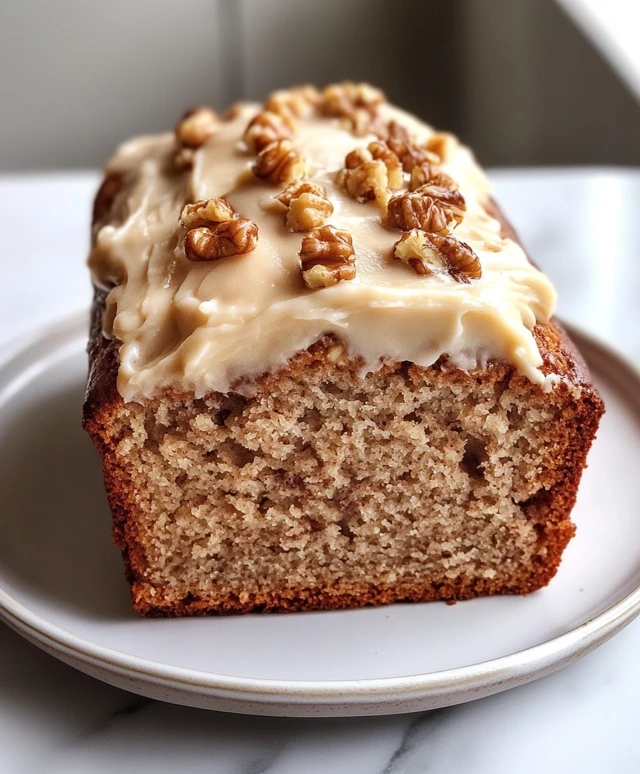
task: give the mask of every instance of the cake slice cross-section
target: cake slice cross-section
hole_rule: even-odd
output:
[[[586,458],[604,408],[581,357],[553,316],[556,295],[549,279],[531,263],[493,199],[487,179],[469,150],[452,135],[437,131],[387,102],[381,92],[367,84],[343,83],[320,90],[304,86],[272,93],[262,105],[239,104],[220,118],[209,107],[191,110],[170,133],[125,142],[110,163],[95,202],[90,267],[95,288],[84,423],[102,457],[105,485],[136,611],[149,616],[348,608],[399,601],[460,600],[486,595],[530,593],[549,583],[576,528],[570,519]]]

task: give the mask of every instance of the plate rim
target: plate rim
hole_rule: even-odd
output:
[[[212,672],[174,665],[135,655],[96,643],[50,621],[33,611],[0,587],[0,619],[28,639],[81,662],[145,682],[159,683],[191,692],[198,690],[243,701],[253,698],[268,703],[370,703],[395,696],[403,700],[415,699],[417,695],[468,694],[506,682],[517,685],[554,671],[607,640],[640,614],[640,584],[630,592],[593,618],[541,643],[492,659],[449,669],[403,676],[315,681],[294,679],[249,677]],[[72,315],[21,338],[19,350],[9,342],[9,357],[3,357],[6,347],[0,348],[0,407],[14,391],[9,389],[14,379],[12,371],[23,371],[22,363],[44,345],[58,343],[46,351],[54,356],[85,334],[87,312]],[[619,386],[624,375],[640,386],[640,369],[625,356],[603,341],[574,325],[562,323],[589,363],[607,361],[607,376]],[[640,405],[640,398],[626,384],[624,398]]]

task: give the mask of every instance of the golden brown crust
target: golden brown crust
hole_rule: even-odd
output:
[[[556,321],[535,327],[534,334],[544,361],[543,372],[557,374],[563,379],[556,389],[566,394],[579,387],[580,397],[573,402],[574,410],[556,427],[557,447],[562,450],[555,469],[538,494],[522,505],[525,516],[536,524],[539,545],[533,563],[516,582],[506,583],[489,579],[460,577],[454,580],[436,584],[419,580],[377,586],[283,589],[275,593],[240,595],[222,590],[208,595],[180,597],[145,580],[146,560],[135,514],[136,508],[125,472],[117,462],[115,448],[118,439],[113,437],[114,418],[124,405],[116,387],[118,365],[117,343],[102,337],[101,323],[106,293],[97,289],[93,307],[89,355],[90,367],[84,411],[84,425],[102,456],[105,483],[114,518],[114,538],[122,551],[135,609],[143,615],[201,615],[213,613],[277,612],[345,608],[392,603],[396,601],[459,600],[494,594],[526,594],[546,585],[556,572],[563,552],[575,529],[570,518],[586,457],[604,409],[602,401],[592,384],[587,367],[567,335]],[[384,366],[387,373],[400,372],[417,384],[433,373],[444,379],[471,379],[529,383],[510,366],[503,364],[490,364],[481,376],[448,369],[445,359],[426,369],[406,362]],[[295,357],[285,366],[289,374],[301,374],[315,363],[326,363],[327,351],[336,341],[331,337],[326,337]],[[493,201],[489,208],[503,225],[503,233],[515,239],[515,234]],[[270,382],[280,378],[278,373],[265,375],[257,381],[257,390],[268,390]],[[359,364],[353,363],[355,373]]]
[[[349,588],[304,588],[293,590],[283,588],[276,593],[238,595],[234,592],[219,592],[215,594],[177,598],[165,593],[160,599],[156,589],[151,595],[152,585],[134,581],[132,588],[132,603],[137,612],[148,617],[161,617],[219,615],[254,613],[280,613],[346,609],[406,602],[444,601],[453,603],[484,596],[514,594],[519,595],[530,593],[547,584],[555,573],[563,550],[574,533],[573,525],[568,521],[566,528],[556,542],[558,557],[554,565],[550,560],[541,573],[510,586],[479,578],[467,579],[462,577],[443,583],[412,581],[380,586],[353,586]]]

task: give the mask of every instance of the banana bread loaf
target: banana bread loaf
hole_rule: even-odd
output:
[[[460,600],[482,595],[531,592],[550,582],[575,528],[569,517],[603,405],[577,352],[552,316],[556,296],[548,279],[531,264],[490,195],[486,179],[470,152],[451,135],[438,132],[388,103],[378,89],[346,82],[319,91],[305,86],[271,94],[263,105],[237,104],[222,119],[206,107],[188,112],[171,134],[136,139],[122,146],[110,164],[95,202],[90,263],[95,289],[84,423],[102,457],[105,484],[136,610],[146,616],[342,608],[399,601]]]

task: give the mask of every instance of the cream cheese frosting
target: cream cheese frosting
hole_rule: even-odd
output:
[[[357,266],[355,279],[316,290],[307,289],[301,279],[298,256],[303,234],[291,232],[284,223],[284,207],[276,199],[284,187],[257,179],[250,170],[255,158],[241,140],[248,123],[261,107],[247,103],[239,107],[194,154],[193,168],[178,172],[170,164],[177,148],[173,133],[137,138],[121,146],[107,167],[107,173],[122,176],[122,186],[113,203],[109,219],[96,230],[89,262],[94,284],[108,291],[103,324],[104,335],[120,341],[118,389],[125,401],[146,399],[168,388],[200,397],[210,391],[249,391],[252,378],[284,365],[290,357],[329,333],[338,336],[351,356],[361,358],[364,374],[390,361],[409,361],[428,367],[445,354],[452,366],[470,371],[492,360],[508,362],[534,383],[551,386],[540,370],[542,359],[531,331],[536,322],[548,322],[555,306],[555,292],[549,280],[529,262],[520,246],[500,234],[501,226],[485,209],[491,191],[486,177],[467,148],[453,140],[441,168],[456,181],[468,207],[453,236],[467,243],[481,260],[482,276],[464,284],[447,275],[419,275],[391,256],[400,230],[386,227],[379,203],[354,201],[335,181],[348,153],[375,140],[374,134],[357,137],[339,119],[312,115],[301,120],[291,142],[307,162],[307,179],[325,188],[334,210],[326,222],[351,234]],[[184,231],[179,216],[186,202],[225,197],[239,215],[258,224],[258,243],[251,252],[209,262],[190,262],[184,255]],[[404,124],[420,143],[428,140],[435,131],[414,117],[386,103],[379,107],[380,118]]]

